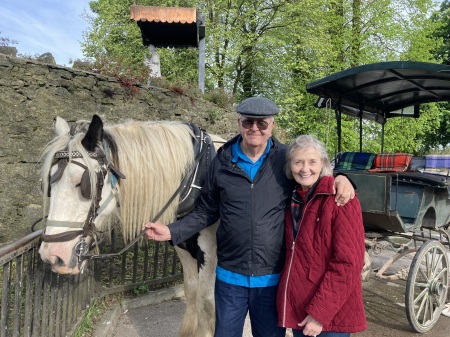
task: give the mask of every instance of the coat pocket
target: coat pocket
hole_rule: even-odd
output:
[[[313,261],[312,261],[309,267],[308,275],[308,279],[313,283],[316,285],[318,285],[321,281],[323,275],[321,266],[317,265],[317,262]]]

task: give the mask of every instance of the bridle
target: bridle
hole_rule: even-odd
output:
[[[94,222],[100,211],[104,209],[111,200],[109,197],[100,207],[101,196],[106,175],[110,171],[111,181],[118,181],[118,179],[125,179],[125,176],[107,159],[104,150],[97,146],[94,152],[88,152],[89,157],[98,161],[99,165],[99,169],[96,173],[97,177],[96,182],[96,192],[90,205],[88,213],[84,222],[72,222],[51,220],[47,220],[47,226],[54,227],[61,227],[80,228],[66,232],[55,234],[42,234],[41,238],[43,242],[64,242],[72,240],[79,237],[80,241],[75,245],[74,252],[80,262],[80,257],[89,251],[89,244],[85,241],[88,236],[95,237],[98,232]],[[77,151],[60,151],[55,153],[54,157],[58,163],[58,168],[54,175],[49,178],[49,185],[54,182],[58,181],[61,177],[67,164],[70,159],[79,158],[83,158],[82,154]],[[90,188],[89,170],[87,166],[77,161],[70,161],[72,163],[84,168],[84,172],[80,183],[83,197],[88,198],[91,193],[85,191]],[[111,183],[114,189],[115,184]]]
[[[117,253],[103,254],[89,254],[90,247],[85,238],[92,235],[93,239],[99,231],[96,229],[94,221],[100,212],[104,209],[111,199],[106,201],[100,207],[101,195],[107,171],[111,172],[111,177],[125,179],[125,176],[107,159],[104,150],[97,146],[95,152],[88,152],[89,157],[98,160],[100,169],[97,173],[96,195],[92,200],[85,222],[72,222],[47,220],[47,226],[58,227],[66,227],[81,228],[81,229],[50,235],[44,233],[41,237],[43,242],[64,242],[72,240],[78,236],[81,240],[74,246],[74,253],[77,257],[79,265],[85,260],[90,259],[108,259],[114,257],[119,256],[143,237],[147,229],[142,230],[138,236]],[[194,163],[191,168],[184,177],[179,186],[164,206],[150,222],[156,222],[180,193],[188,187],[190,178],[198,169],[199,163],[204,155],[208,156],[213,142],[210,136],[201,130],[200,143],[206,145],[201,147],[195,158]],[[75,151],[61,151],[55,153],[55,158],[58,162],[61,160],[67,160],[70,158],[82,158],[81,152]],[[63,172],[57,172],[53,180],[51,176],[49,183],[54,180],[56,181],[61,178]],[[71,162],[84,168],[86,173],[88,169],[85,165],[75,161]],[[83,177],[81,183],[83,186]]]

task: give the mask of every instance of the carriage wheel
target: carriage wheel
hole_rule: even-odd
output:
[[[416,331],[422,333],[429,331],[434,326],[438,319],[445,304],[449,282],[449,259],[447,255],[445,247],[439,242],[430,240],[423,244],[415,255],[410,268],[407,281],[405,297],[406,313],[409,322]]]

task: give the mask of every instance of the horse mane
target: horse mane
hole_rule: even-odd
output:
[[[164,206],[178,187],[187,170],[194,164],[193,133],[188,125],[180,122],[146,122],[130,121],[128,122],[104,127],[105,138],[111,139],[114,143],[111,159],[113,163],[127,178],[120,180],[119,186],[118,201],[120,206],[115,214],[101,224],[96,224],[99,230],[105,230],[115,215],[121,223],[123,239],[127,242],[133,240],[140,232],[144,223],[153,220],[156,215]],[[48,187],[48,178],[55,152],[67,149],[71,151],[79,151],[85,159],[88,155],[81,143],[86,131],[86,124],[78,122],[75,126],[78,132],[74,136],[66,135],[59,136],[48,143],[43,153],[42,179],[44,192]],[[175,199],[158,220],[166,224],[173,222],[176,218],[179,197]],[[85,160],[90,172],[95,169],[89,160]],[[90,175],[95,179],[95,173]]]
[[[138,235],[142,228],[143,224],[153,219],[164,206],[178,187],[186,172],[194,164],[193,134],[189,126],[179,122],[130,122],[125,124],[112,126],[105,129],[116,143],[118,160],[120,164],[120,169],[127,177],[120,182],[120,218],[123,226],[122,231],[126,240],[131,240]],[[176,197],[159,220],[163,223],[167,224],[175,220],[179,197]]]

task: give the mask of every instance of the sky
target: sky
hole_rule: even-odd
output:
[[[23,54],[35,56],[50,52],[54,57],[57,64],[68,66],[70,65],[70,59],[75,60],[84,58],[82,53],[80,44],[83,40],[83,32],[87,30],[89,26],[86,20],[80,16],[86,11],[92,16],[88,4],[90,0],[0,0],[0,37],[7,38],[14,40],[18,43],[11,45],[17,48],[19,54]]]

